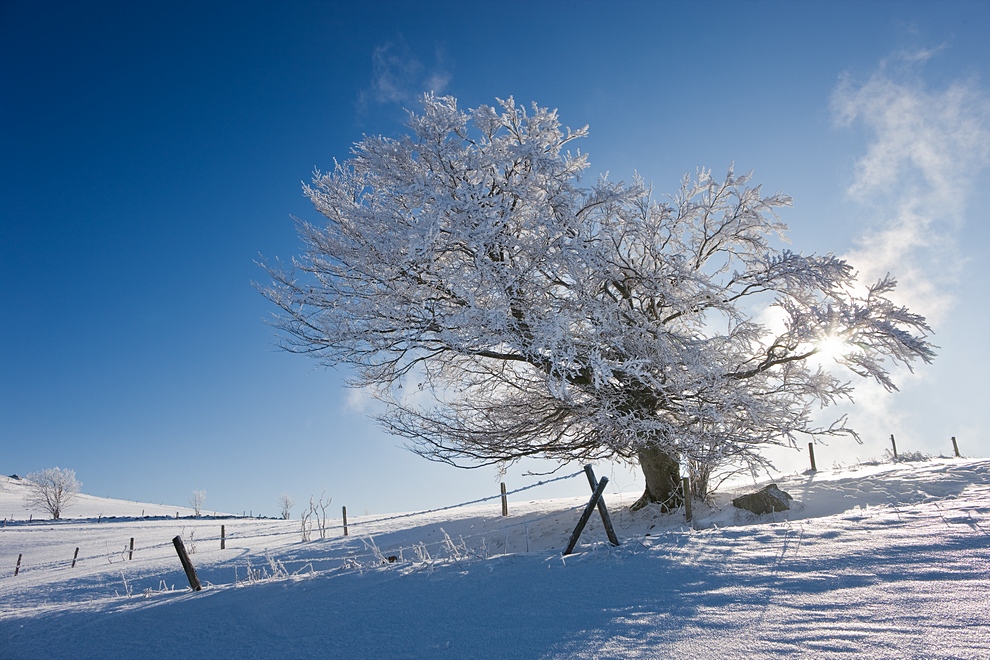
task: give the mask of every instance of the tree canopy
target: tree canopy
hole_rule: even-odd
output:
[[[889,368],[935,357],[926,320],[888,298],[896,283],[890,276],[865,286],[858,283],[851,265],[832,255],[806,255],[783,248],[787,228],[776,213],[792,201],[785,194],[768,194],[731,168],[722,179],[703,169],[683,179],[676,194],[658,198],[640,177],[624,184],[603,176],[585,186],[586,155],[568,146],[588,132],[563,128],[555,111],[533,105],[528,111],[510,99],[464,112],[453,98],[424,95],[422,113],[410,113],[406,136],[368,136],[355,145],[350,158],[326,173],[317,172],[305,191],[323,217],[319,224],[297,221],[305,251],[289,267],[266,265],[273,281],[261,291],[282,310],[276,319],[284,348],[352,369],[352,385],[372,388],[385,405],[379,421],[426,458],[466,466],[509,462],[531,455],[566,461],[614,458],[640,461],[648,480],[643,502],[670,500],[677,463],[764,465],[761,445],[797,445],[799,436],[856,435],[843,419],[816,424],[814,411],[851,395],[852,386],[811,359],[827,345],[840,347],[833,358],[847,370],[894,390]]]

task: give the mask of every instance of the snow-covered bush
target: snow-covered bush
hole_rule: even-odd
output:
[[[932,456],[929,454],[924,454],[920,451],[910,452],[899,452],[896,457],[893,455],[892,451],[888,449],[885,455],[887,461],[896,462],[922,462],[931,460]]]

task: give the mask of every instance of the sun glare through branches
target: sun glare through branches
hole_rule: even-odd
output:
[[[817,352],[815,357],[823,366],[833,362],[841,362],[843,357],[850,352],[851,347],[848,344],[845,339],[838,335],[828,334],[815,343],[815,348]]]

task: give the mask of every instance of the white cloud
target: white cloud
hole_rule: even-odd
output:
[[[427,92],[444,93],[451,80],[451,74],[445,69],[442,50],[434,51],[432,65],[425,65],[402,38],[396,40],[384,42],[375,48],[372,54],[372,74],[370,84],[359,93],[359,107],[363,109],[372,104],[394,104],[411,105],[420,94]]]
[[[940,49],[899,55],[894,63],[886,60],[875,75],[862,84],[844,76],[833,95],[832,106],[837,124],[864,129],[869,137],[865,152],[856,163],[855,177],[847,192],[864,207],[869,225],[847,258],[860,272],[861,280],[870,283],[890,272],[899,280],[898,300],[937,323],[951,310],[962,261],[957,236],[965,220],[967,203],[974,193],[977,177],[990,159],[990,98],[975,82],[957,81],[942,89],[932,89],[911,72],[936,54]]]
[[[959,80],[936,87],[925,80],[923,66],[944,48],[897,54],[881,63],[876,73],[864,82],[844,76],[832,96],[832,108],[837,124],[864,135],[863,150],[857,160],[847,192],[863,214],[862,232],[845,258],[859,271],[861,283],[871,283],[890,272],[900,283],[892,298],[927,317],[936,332],[947,324],[960,287],[967,248],[961,240],[968,215],[978,211],[976,203],[990,158],[990,93],[975,80]],[[927,448],[932,439],[920,431],[917,410],[903,406],[875,383],[856,381],[855,405],[842,404],[830,412],[849,413],[851,425],[860,433],[865,445],[859,449],[843,448],[843,454],[879,459],[890,446],[891,433],[915,448]],[[902,391],[917,403],[917,392],[933,375],[924,367],[912,374],[900,369],[895,379]]]
[[[346,406],[348,410],[359,413],[367,413],[377,403],[372,389],[367,387],[354,387],[347,390],[346,402]]]

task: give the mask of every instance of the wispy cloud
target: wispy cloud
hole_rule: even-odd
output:
[[[346,403],[347,410],[358,413],[367,413],[376,403],[372,389],[365,387],[355,387],[347,390]]]
[[[864,135],[863,151],[857,160],[847,193],[860,207],[865,225],[852,250],[844,256],[859,272],[861,282],[870,284],[890,272],[900,283],[892,298],[926,316],[937,332],[955,304],[966,251],[959,241],[982,175],[990,160],[990,94],[975,80],[957,80],[939,88],[924,80],[924,64],[942,52],[943,47],[897,54],[881,62],[876,72],[863,82],[844,75],[832,95],[832,109],[836,124]],[[927,440],[918,436],[914,417],[897,408],[896,399],[873,382],[856,382],[856,406],[839,405],[839,412],[849,412],[851,422],[867,443],[867,455],[879,457],[888,445],[891,433],[911,439],[916,444]],[[914,374],[899,372],[895,379],[902,388],[915,386],[926,377],[927,369]]]
[[[974,81],[957,81],[941,89],[930,88],[917,74],[917,69],[942,49],[903,53],[882,63],[878,71],[863,83],[844,76],[833,94],[832,107],[838,125],[864,129],[868,139],[865,152],[857,161],[854,179],[847,192],[866,209],[869,224],[848,258],[860,271],[861,279],[870,282],[890,272],[900,281],[898,299],[936,323],[944,318],[954,303],[953,290],[959,276],[961,260],[957,234],[965,222],[967,204],[974,194],[977,177],[990,159],[990,96]]]
[[[371,63],[372,67],[370,84],[359,93],[358,106],[361,111],[374,104],[395,104],[410,105],[420,94],[431,91],[440,94],[445,91],[451,80],[451,75],[444,64],[444,55],[442,50],[438,48],[433,51],[431,61],[426,63],[411,49],[406,41],[400,37],[394,40],[385,42],[377,46],[372,53]]]

